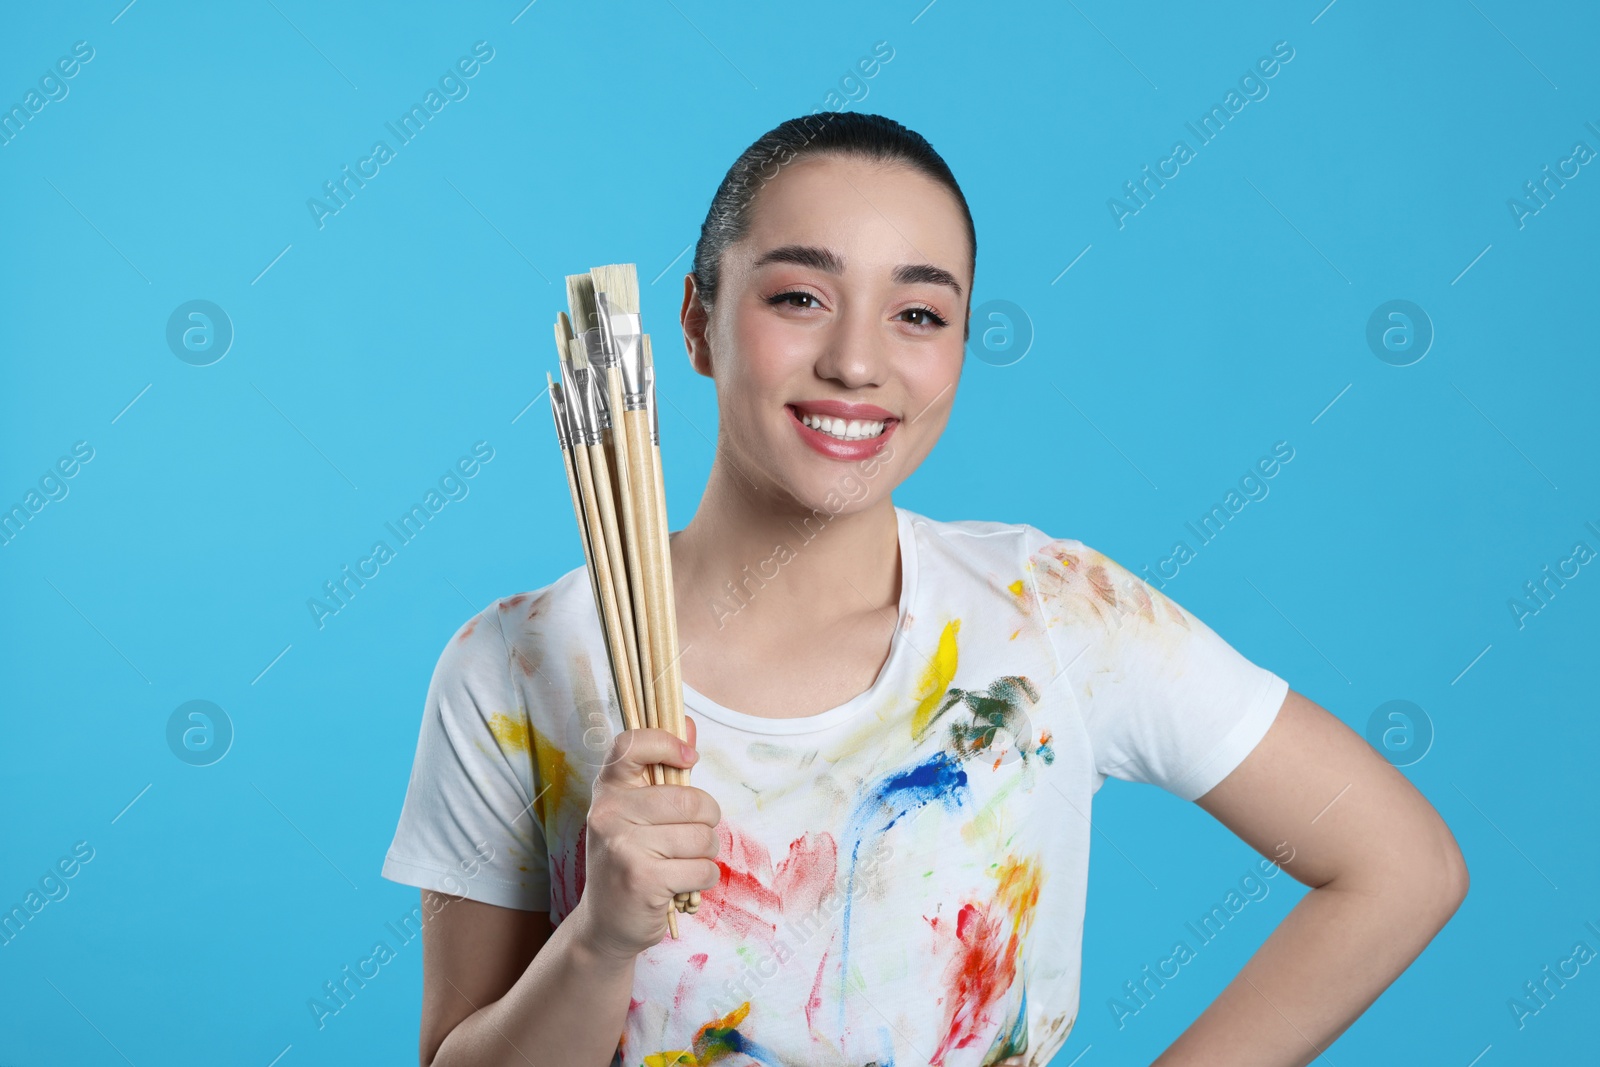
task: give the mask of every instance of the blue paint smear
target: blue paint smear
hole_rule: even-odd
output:
[[[741,1053],[750,1057],[759,1063],[782,1067],[782,1062],[775,1053],[756,1042],[750,1040],[735,1029],[722,1034],[722,1041],[732,1051]]]
[[[941,749],[922,763],[904,771],[888,774],[878,781],[855,806],[849,821],[846,837],[851,843],[844,912],[840,967],[841,982],[839,1012],[840,1032],[845,1029],[845,994],[848,981],[848,959],[856,867],[862,845],[886,832],[906,816],[937,801],[953,812],[969,798],[968,777],[959,759]]]
[[[1000,1053],[1000,1058],[1026,1054],[1029,1048],[1028,1008],[1026,978],[1023,961],[1018,960],[1019,970],[1018,980],[1021,984],[1020,1006],[1009,1032],[1003,1028],[985,1055],[986,1062]]]

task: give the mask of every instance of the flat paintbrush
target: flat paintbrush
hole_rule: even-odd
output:
[[[566,358],[561,361],[565,395],[579,397],[579,402],[567,408],[573,424],[571,455],[589,548],[587,562],[596,591],[609,660],[625,727],[640,725],[639,702],[629,647],[633,639],[632,610],[623,551],[620,544],[612,478],[604,444],[606,405],[600,394],[596,372],[586,359],[584,342],[573,335],[568,316],[559,313],[554,331],[559,348],[564,345]],[[667,920],[670,937],[678,939],[677,897],[668,906]],[[653,784],[663,784],[662,765],[651,764],[650,773]]]
[[[639,706],[641,679],[635,635],[635,618],[640,606],[632,600],[626,558],[615,508],[614,475],[604,446],[605,404],[599,391],[598,370],[587,363],[581,340],[573,339],[569,344],[574,375],[586,392],[585,408],[594,428],[583,449],[588,462],[592,486],[591,499],[600,519],[596,525],[605,546],[608,569],[606,576],[618,606],[618,620],[621,640],[617,647],[626,653],[619,672],[627,679],[626,698]],[[644,700],[641,721],[648,726],[658,726],[659,722],[649,701]],[[652,763],[650,770],[652,784],[662,784],[667,780],[661,765]]]
[[[642,334],[636,272],[631,264],[592,268],[604,348],[621,367],[624,388],[622,416],[627,452],[627,470],[641,543],[640,561],[643,567],[649,656],[655,668],[645,686],[653,694],[660,725],[681,739],[686,739],[668,536],[655,410],[653,367],[650,360],[648,336]],[[698,894],[677,894],[679,908],[690,912],[699,906]],[[667,782],[688,784],[687,769],[668,767]]]
[[[594,586],[614,682],[625,720],[638,705],[624,653],[626,626],[612,577],[609,540],[605,535],[601,509],[598,505],[591,455],[599,440],[598,417],[588,393],[587,369],[571,366],[570,358],[562,360],[563,396],[571,425],[571,455],[583,514],[582,528],[586,533],[586,560]],[[571,329],[563,313],[555,325],[555,335],[558,347],[567,348],[571,343]]]
[[[553,382],[547,372],[547,389],[551,398],[552,413],[585,561],[585,568],[596,604],[600,605],[602,596],[597,582],[588,524],[580,492],[572,445],[573,437],[573,425],[562,385]],[[625,728],[636,728],[638,716],[635,708],[625,703],[621,708]],[[610,629],[601,625],[609,662],[616,662],[617,656],[612,648]],[[613,673],[614,685],[618,681]]]
[[[645,599],[644,614],[652,670],[644,685],[653,693],[659,726],[683,740],[683,726],[672,713],[676,701],[667,682],[667,669],[677,653],[669,644],[670,632],[665,616],[672,608],[665,600],[665,585],[662,574],[664,545],[659,542],[652,444],[649,436],[648,381],[644,373],[642,332],[638,310],[637,277],[631,264],[592,268],[603,343],[620,364],[623,381],[623,406],[621,421],[626,442],[627,468],[639,537]],[[667,781],[676,784],[680,781],[680,769],[668,767]]]
[[[575,274],[566,277],[569,306],[577,322],[585,328],[577,336],[582,343],[585,357],[594,369],[607,415],[605,437],[614,490],[614,511],[621,523],[619,534],[631,608],[630,627],[625,636],[635,689],[643,701],[642,722],[651,727],[661,726],[655,693],[649,682],[653,676],[647,624],[645,587],[635,517],[626,438],[621,428],[622,399],[617,357],[604,343],[603,331],[598,325],[595,285],[590,274]],[[650,769],[653,784],[663,784],[668,778],[669,769],[653,764]]]
[[[642,337],[642,350],[646,376],[650,384],[647,396],[655,497],[656,541],[662,552],[662,578],[664,586],[665,620],[668,634],[667,643],[674,654],[667,666],[666,688],[671,697],[669,715],[680,737],[687,734],[682,701],[681,654],[678,641],[674,589],[670,552],[670,530],[667,516],[652,357],[650,337],[645,333]],[[684,899],[679,895],[680,909],[692,914],[698,910],[701,902],[701,892],[693,891]],[[681,768],[679,772],[680,784],[690,785],[691,768]]]

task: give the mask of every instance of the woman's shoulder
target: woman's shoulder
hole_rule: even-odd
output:
[[[542,587],[497,598],[456,627],[440,655],[438,671],[460,674],[495,670],[502,672],[516,663],[536,665],[547,659],[561,659],[559,646],[573,642],[582,643],[600,634],[592,594],[585,568],[580,566]]]
[[[955,567],[992,581],[997,576],[1017,596],[1030,585],[1049,606],[1060,608],[1073,601],[1090,601],[1097,607],[1107,604],[1126,604],[1145,614],[1153,599],[1164,599],[1138,575],[1094,547],[1077,538],[1053,534],[1031,524],[981,520],[937,520],[911,512],[905,512],[918,538],[919,565]],[[928,556],[943,557],[936,563]]]
[[[957,552],[982,554],[995,553],[1011,555],[1020,552],[1026,560],[1043,553],[1052,559],[1077,553],[1097,553],[1078,539],[1053,535],[1031,524],[977,519],[944,520],[936,519],[901,508],[900,510],[921,538]]]

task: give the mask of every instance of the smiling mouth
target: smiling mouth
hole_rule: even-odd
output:
[[[872,439],[882,435],[888,423],[880,420],[847,420],[842,418],[797,411],[794,413],[805,426],[835,439],[843,441],[855,441]]]

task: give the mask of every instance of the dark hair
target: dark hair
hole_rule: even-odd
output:
[[[968,267],[975,272],[976,236],[970,209],[949,167],[923,136],[882,115],[848,112],[820,112],[784,121],[746,148],[726,173],[711,202],[695,251],[693,272],[702,303],[709,309],[719,290],[721,253],[748,233],[750,210],[761,188],[778,175],[782,167],[806,156],[834,154],[911,167],[947,188],[959,204],[965,223],[972,257]]]

